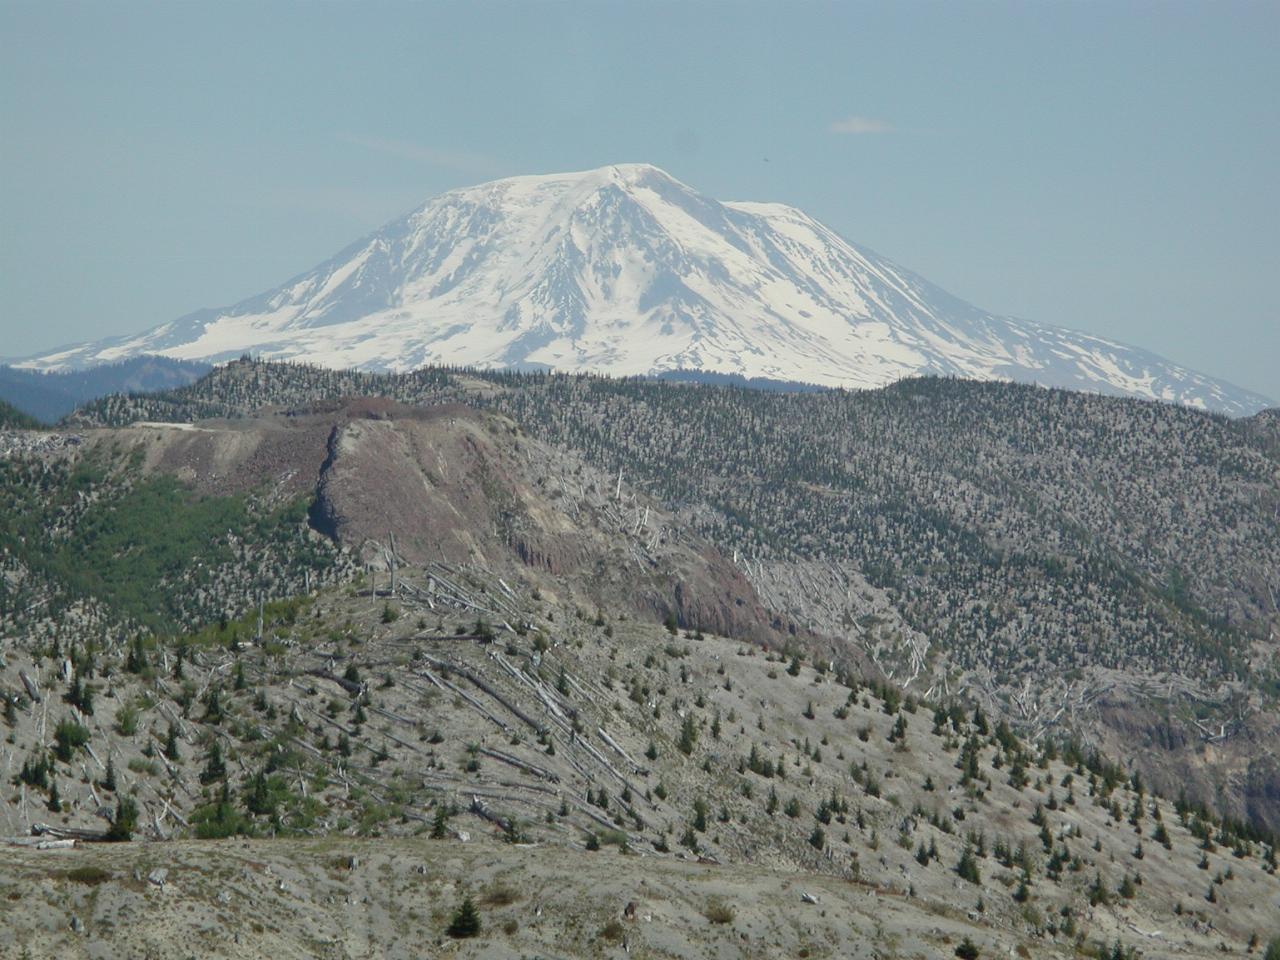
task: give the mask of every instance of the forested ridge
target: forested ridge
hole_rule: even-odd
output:
[[[1280,460],[1266,414],[1240,422],[1178,406],[1016,385],[924,378],[866,392],[769,393],[728,386],[689,386],[634,379],[431,369],[400,375],[378,375],[283,364],[241,363],[222,368],[187,388],[150,397],[106,398],[78,413],[81,422],[118,424],[136,420],[227,416],[345,396],[385,394],[418,404],[454,400],[503,412],[543,439],[581,450],[599,467],[624,474],[685,511],[690,522],[740,558],[853,562],[872,584],[887,591],[912,627],[929,633],[961,666],[984,666],[1005,684],[1046,669],[1066,672],[1084,665],[1175,673],[1211,682],[1249,679],[1260,689],[1276,686],[1274,649],[1253,650],[1252,641],[1267,636],[1280,580]]]

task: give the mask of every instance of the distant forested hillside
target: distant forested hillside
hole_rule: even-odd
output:
[[[27,414],[47,423],[53,423],[83,404],[111,393],[133,393],[169,389],[191,383],[210,370],[208,364],[148,356],[82,370],[56,373],[44,373],[0,365],[0,398]]]
[[[36,429],[41,425],[36,419],[19,410],[7,402],[0,400],[0,428],[17,429]]]

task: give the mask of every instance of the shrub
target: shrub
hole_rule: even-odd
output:
[[[94,866],[80,866],[67,871],[64,876],[70,881],[87,885],[95,886],[111,879],[113,875],[108,871],[100,867]]]
[[[198,839],[218,839],[250,832],[251,825],[247,818],[237,810],[231,801],[228,786],[224,783],[218,799],[211,803],[196,809],[191,818]]]
[[[731,906],[719,898],[712,898],[704,911],[704,915],[712,924],[729,924],[735,919],[735,912]]]
[[[480,901],[488,906],[507,906],[520,899],[520,893],[512,887],[501,884],[496,884],[487,889]]]
[[[136,757],[130,759],[128,763],[129,770],[136,773],[154,776],[159,775],[159,766],[155,761],[147,760]]]
[[[55,745],[54,752],[58,759],[68,763],[71,759],[74,751],[85,746],[90,741],[90,730],[68,718],[59,723],[55,732]]]

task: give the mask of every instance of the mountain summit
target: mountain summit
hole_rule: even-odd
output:
[[[776,203],[712,201],[650,164],[621,164],[579,173],[511,178],[445,193],[274,290],[225,308],[198,311],[138,335],[60,349],[19,364],[42,369],[78,368],[144,353],[219,362],[247,352],[335,367],[401,371],[432,363],[605,372],[622,375],[701,370],[843,387],[876,387],[910,375],[930,373],[980,379],[1005,379],[1178,402],[1239,415],[1269,406],[1267,399],[1110,340],[982,311],[843,237],[796,208]]]

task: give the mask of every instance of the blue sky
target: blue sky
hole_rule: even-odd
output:
[[[278,284],[439,191],[496,177],[646,160],[718,199],[784,200],[984,308],[1111,336],[1280,399],[1280,10],[1276,3],[480,3],[24,3],[0,1],[0,355],[16,356],[71,341],[140,330],[200,307],[225,305]]]

